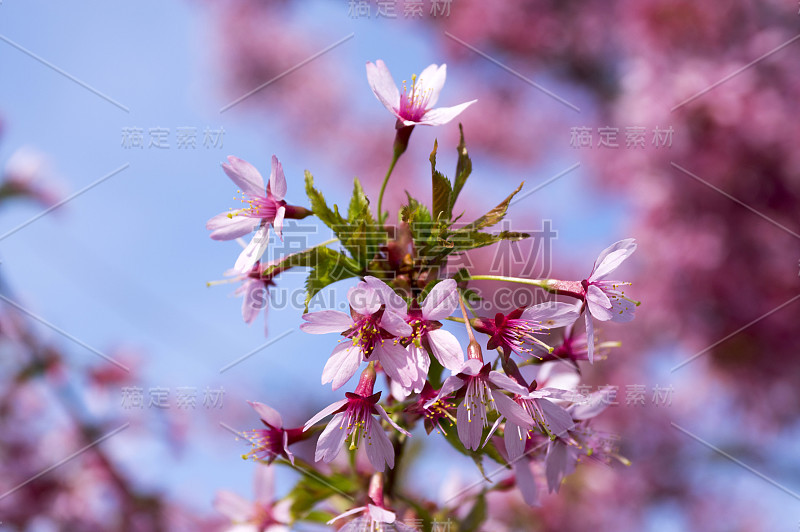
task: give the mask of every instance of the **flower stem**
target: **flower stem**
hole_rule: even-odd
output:
[[[382,225],[383,219],[382,203],[385,191],[397,161],[407,148],[409,139],[414,126],[405,126],[397,129],[396,136],[393,147],[393,158],[383,182],[379,195],[377,211],[378,220]]]
[[[523,278],[489,275],[471,275],[469,280],[488,280],[512,282],[537,286],[547,290],[551,288],[551,281],[548,279],[527,279]]]
[[[381,190],[379,195],[377,212],[379,224],[383,222],[383,214],[382,207],[383,197],[390,177],[398,159],[400,154],[395,151],[394,155],[389,168],[382,184]]]

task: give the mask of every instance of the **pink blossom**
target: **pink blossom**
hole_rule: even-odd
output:
[[[269,288],[275,285],[273,278],[277,272],[265,277],[262,273],[273,263],[261,263],[257,260],[248,273],[240,273],[235,269],[231,269],[225,272],[225,276],[232,276],[234,280],[240,280],[241,284],[233,293],[238,296],[243,296],[242,307],[242,316],[245,323],[250,324],[254,322],[260,311],[264,310],[264,333],[268,333],[268,318]]]
[[[476,319],[473,325],[476,330],[491,336],[487,344],[488,349],[502,348],[504,356],[509,356],[511,352],[519,354],[540,357],[537,353],[549,353],[552,348],[536,337],[549,329],[570,325],[579,317],[579,311],[574,305],[561,302],[548,302],[526,308],[518,308],[506,315],[497,312],[494,320],[483,318]]]
[[[515,395],[513,400],[524,409],[526,413],[530,416],[545,434],[552,437],[565,437],[568,431],[574,428],[574,421],[566,409],[555,403],[551,399],[560,400],[572,394],[568,391],[550,388],[536,390],[536,380],[530,385],[528,394],[522,395]],[[531,429],[521,426],[513,420],[509,419],[505,424],[504,442],[510,460],[515,460],[523,456],[526,442],[531,436]]]
[[[372,465],[379,471],[384,471],[386,464],[390,468],[394,467],[394,449],[380,422],[373,417],[377,415],[398,431],[407,436],[411,435],[391,420],[385,411],[378,403],[381,393],[372,393],[375,380],[375,371],[368,369],[363,372],[355,393],[347,392],[345,399],[333,403],[318,413],[305,424],[304,431],[332,413],[333,417],[319,438],[316,449],[315,460],[330,462],[338,455],[346,439],[350,438],[350,450],[356,450],[360,444],[365,443],[367,456]]]
[[[290,501],[286,500],[276,504],[274,500],[274,476],[272,467],[260,465],[256,467],[255,480],[255,501],[250,501],[235,493],[223,490],[218,492],[214,501],[215,508],[233,522],[233,526],[228,529],[229,532],[289,532],[290,515],[289,511]]]
[[[335,310],[325,310],[302,315],[305,322],[299,327],[304,331],[311,334],[340,333],[348,339],[337,346],[323,369],[322,384],[331,383],[334,390],[339,388],[354,375],[362,361],[378,361],[383,369],[390,378],[397,381],[405,388],[409,387],[417,376],[417,370],[413,365],[413,360],[396,339],[412,334],[412,328],[393,310],[384,306],[375,290],[363,281],[348,291],[348,299],[351,309],[350,315]]]
[[[357,507],[338,515],[326,523],[330,525],[347,516],[363,513],[364,515],[353,520],[343,527],[339,531],[352,532],[381,532],[385,531],[410,532],[418,531],[418,528],[410,526],[396,520],[396,514],[386,508],[383,495],[383,473],[376,473],[371,477],[368,493],[369,498],[371,502],[363,506]],[[383,525],[390,525],[389,528]]]
[[[631,238],[616,242],[601,252],[596,261],[589,277],[581,282],[583,288],[585,300],[584,306],[587,336],[587,353],[589,361],[593,363],[594,345],[594,333],[592,317],[602,321],[625,322],[631,321],[634,317],[635,308],[639,303],[626,297],[620,288],[631,283],[605,280],[605,277],[617,269],[625,259],[629,257],[636,249],[636,242]]]
[[[527,390],[504,374],[491,370],[491,366],[477,359],[468,359],[456,373],[445,380],[437,396],[426,403],[424,407],[429,408],[438,401],[461,389],[465,390],[464,399],[458,407],[456,424],[459,437],[467,449],[477,450],[481,445],[483,429],[488,426],[489,409],[493,409],[518,425],[529,429],[533,427],[533,419],[525,410],[502,392],[506,391],[520,395],[527,395]]]
[[[455,280],[447,279],[440,282],[430,291],[420,306],[414,306],[409,310],[405,301],[401,298],[384,282],[374,277],[365,277],[367,284],[377,292],[381,301],[386,307],[400,316],[414,329],[408,337],[408,349],[417,370],[417,376],[413,384],[414,391],[419,392],[424,385],[430,365],[429,350],[442,366],[452,371],[461,367],[464,359],[463,349],[454,335],[443,329],[440,321],[451,315],[458,306],[458,290]]]
[[[252,444],[253,449],[243,457],[272,463],[276,459],[282,456],[294,464],[294,456],[288,446],[303,439],[303,428],[284,429],[281,416],[277,411],[265,404],[257,402],[248,402],[259,415],[266,429],[256,429],[241,433]]]
[[[418,125],[429,125],[433,126],[446,124],[477,100],[474,100],[451,107],[433,108],[437,101],[446,77],[446,64],[440,67],[435,64],[429,66],[418,76],[412,74],[412,83],[409,91],[404,81],[402,96],[385,63],[381,60],[377,60],[375,64],[368,61],[366,67],[368,80],[371,88],[377,99],[392,113],[397,117],[397,128]]]
[[[438,391],[434,390],[430,382],[426,381],[422,389],[419,393],[417,401],[413,404],[407,407],[406,411],[420,416],[424,418],[424,425],[428,434],[435,428],[439,433],[448,434],[441,425],[441,421],[446,419],[450,421],[454,419],[450,411],[453,406],[446,398],[438,398]]]
[[[330,525],[342,518],[352,515],[363,513],[363,515],[346,524],[339,532],[388,532],[392,531],[401,532],[418,532],[419,528],[411,526],[396,520],[396,514],[384,508],[371,504],[365,506],[357,507],[338,515],[326,523]]]
[[[588,425],[588,421],[603,412],[610,403],[609,398],[610,390],[602,389],[589,395],[586,400],[572,405],[567,409],[569,416],[577,423],[564,433],[555,435],[549,444],[545,461],[545,472],[550,492],[557,491],[564,478],[574,472],[577,462],[583,457],[588,457],[608,463],[613,458],[627,464],[627,460],[617,454],[616,443],[616,436],[603,432],[593,430]]]
[[[269,224],[273,226],[280,238],[286,209],[285,197],[287,186],[282,166],[275,155],[273,155],[270,177],[265,191],[263,178],[256,168],[248,162],[233,156],[228,156],[228,162],[221,165],[228,176],[239,188],[238,192],[242,194],[241,202],[247,205],[243,208],[215,216],[207,222],[207,229],[211,230],[211,238],[217,240],[229,240],[239,238],[257,228],[257,232],[238,258],[234,269],[243,273],[249,271],[265,252],[269,239]]]

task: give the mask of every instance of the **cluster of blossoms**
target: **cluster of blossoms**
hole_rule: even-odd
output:
[[[593,321],[630,322],[638,303],[626,297],[622,289],[628,284],[608,278],[636,249],[633,238],[617,242],[601,252],[588,276],[581,281],[511,278],[460,271],[456,278],[438,278],[449,256],[506,240],[519,240],[529,235],[505,232],[497,234],[480,231],[501,221],[518,189],[485,215],[465,226],[457,226],[452,208],[472,169],[462,135],[458,149],[459,159],[453,183],[435,169],[436,146],[432,155],[433,205],[429,208],[409,195],[409,203],[401,210],[399,231],[388,232],[382,207],[383,192],[399,157],[405,152],[414,126],[446,124],[473,102],[446,109],[432,109],[445,80],[445,67],[429,66],[401,95],[384,63],[367,64],[367,80],[376,96],[397,119],[393,155],[374,214],[357,179],[346,218],[326,204],[307,171],[305,186],[312,209],[287,205],[284,198],[287,188],[281,165],[273,155],[272,172],[265,193],[261,175],[249,164],[232,156],[222,168],[246,195],[248,207],[213,217],[208,223],[214,239],[232,239],[257,231],[228,274],[243,282],[239,292],[244,294],[243,318],[249,323],[267,302],[255,294],[275,283],[279,273],[294,267],[310,267],[307,303],[325,285],[356,278],[347,295],[349,313],[332,310],[305,312],[300,329],[309,334],[337,334],[342,337],[321,370],[321,383],[338,391],[360,372],[357,385],[300,427],[287,429],[277,411],[262,403],[251,403],[266,427],[242,434],[254,446],[246,456],[266,464],[297,462],[291,446],[319,432],[313,461],[332,464],[345,445],[351,453],[364,452],[372,468],[368,491],[355,487],[352,494],[367,502],[330,520],[361,513],[365,514],[346,526],[367,525],[376,530],[387,524],[403,530],[394,513],[385,506],[384,496],[398,503],[396,483],[384,484],[384,473],[393,467],[420,420],[430,435],[435,429],[450,444],[480,460],[484,456],[513,468],[513,479],[528,504],[537,505],[536,465],[543,462],[547,486],[554,492],[580,459],[620,460],[608,438],[589,425],[607,401],[576,395],[579,361],[594,362],[597,345]],[[471,297],[470,282],[481,280],[509,281],[535,286],[569,301],[553,300],[489,317],[467,312]],[[279,237],[284,218],[299,218],[313,214],[334,231],[342,249],[337,251],[321,245],[267,264],[259,263],[268,243],[268,229],[271,224]],[[398,251],[409,260],[391,261],[393,272],[376,268],[375,261]],[[457,322],[469,339],[466,349],[444,322]],[[556,346],[549,345],[551,332],[564,328],[563,341]],[[385,377],[388,394],[374,390],[379,375]],[[415,260],[423,248],[437,259]],[[291,522],[308,517],[297,509],[288,518]],[[585,333],[576,331],[575,322],[585,324]],[[455,424],[456,439],[447,432]],[[324,429],[320,422],[332,415]]]

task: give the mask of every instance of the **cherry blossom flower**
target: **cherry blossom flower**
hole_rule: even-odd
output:
[[[275,503],[274,498],[274,476],[272,467],[261,465],[256,468],[254,485],[255,501],[250,501],[235,493],[224,490],[218,492],[214,501],[215,508],[233,522],[233,526],[229,527],[227,532],[289,532],[290,513],[289,509],[291,501],[286,500]]]
[[[344,525],[339,532],[381,532],[385,531],[408,532],[417,532],[419,529],[396,520],[396,514],[385,507],[383,496],[383,478],[381,473],[376,473],[371,477],[368,495],[372,502],[365,505],[351,509],[329,520],[326,524],[331,525],[342,518],[361,513],[365,514]]]
[[[630,238],[616,242],[601,252],[596,261],[589,277],[581,282],[585,297],[584,309],[586,310],[585,317],[587,337],[587,354],[589,361],[593,363],[594,347],[594,333],[592,317],[602,321],[627,322],[634,319],[635,308],[639,303],[626,297],[620,288],[631,283],[605,280],[607,276],[618,268],[636,249],[635,239]]]
[[[445,380],[437,396],[426,403],[424,407],[429,408],[442,399],[459,390],[464,389],[465,393],[463,400],[457,409],[457,430],[460,439],[467,449],[477,450],[481,445],[483,429],[488,426],[488,414],[490,408],[496,410],[503,416],[520,426],[529,429],[533,427],[533,420],[527,412],[510,398],[501,392],[506,391],[520,395],[526,395],[528,390],[504,374],[491,370],[491,364],[485,364],[480,360],[472,358],[465,362],[455,374]]]
[[[241,433],[253,446],[252,450],[242,457],[265,461],[271,464],[275,460],[282,456],[294,464],[294,456],[288,446],[304,439],[303,428],[284,429],[281,416],[277,411],[265,404],[257,402],[248,402],[259,415],[266,429],[256,429]]]
[[[227,270],[224,275],[232,281],[239,280],[242,284],[235,290],[234,295],[243,296],[242,307],[242,316],[245,323],[250,324],[254,322],[260,311],[264,310],[264,333],[268,334],[268,316],[269,288],[275,285],[273,278],[277,272],[265,277],[262,273],[274,263],[262,263],[257,260],[248,273],[242,273],[234,269]],[[209,285],[227,281],[229,280],[209,282]]]
[[[408,349],[418,373],[413,385],[414,391],[419,392],[424,385],[430,365],[429,350],[442,366],[450,370],[456,370],[463,364],[464,356],[462,347],[454,335],[443,329],[440,321],[451,315],[458,306],[458,291],[456,281],[449,278],[436,284],[419,307],[415,305],[410,310],[404,300],[397,295],[387,284],[377,278],[367,276],[364,281],[377,292],[381,301],[386,307],[400,316],[414,329],[408,340]]]
[[[595,459],[607,463],[613,458],[625,464],[630,462],[618,454],[616,444],[618,437],[608,433],[594,430],[588,426],[588,422],[605,410],[610,403],[610,394],[615,393],[609,389],[602,389],[591,394],[584,400],[570,406],[567,410],[571,418],[575,421],[575,425],[562,434],[557,434],[549,444],[545,461],[545,472],[550,492],[557,492],[563,479],[574,472],[577,462],[584,457]]]
[[[564,399],[573,394],[569,391],[550,388],[536,389],[536,381],[532,381],[528,393],[524,395],[515,395],[513,400],[527,412],[545,434],[552,437],[559,436],[566,436],[567,432],[574,427],[573,419],[565,408],[555,403],[551,399]],[[519,425],[513,420],[509,419],[505,424],[504,442],[510,460],[515,460],[524,454],[526,442],[531,436],[531,429]]]
[[[497,313],[494,320],[483,318],[479,318],[474,321],[474,329],[491,336],[487,344],[487,349],[494,349],[501,348],[506,358],[512,352],[519,354],[540,357],[536,352],[549,353],[551,348],[535,336],[543,333],[548,329],[571,325],[579,317],[579,311],[574,305],[561,302],[548,302],[525,308],[518,308],[506,315]]]
[[[379,471],[384,471],[386,464],[390,468],[394,468],[394,449],[380,422],[373,417],[377,415],[398,431],[407,436],[411,435],[391,420],[385,411],[378,403],[381,392],[372,394],[375,380],[375,371],[369,366],[362,374],[358,385],[354,393],[346,392],[346,398],[335,402],[318,413],[305,424],[304,431],[332,413],[333,417],[318,439],[315,456],[316,461],[331,462],[339,453],[346,439],[350,438],[350,450],[356,450],[360,444],[365,443],[367,456],[372,465]]]
[[[211,238],[217,240],[231,240],[241,237],[258,228],[251,241],[241,253],[233,269],[243,273],[249,271],[265,252],[269,239],[269,225],[272,225],[276,233],[282,239],[282,228],[286,210],[285,197],[287,186],[282,166],[277,157],[273,155],[270,177],[265,191],[263,178],[256,168],[248,162],[233,156],[228,156],[228,163],[222,163],[223,169],[230,179],[237,185],[242,196],[241,200],[247,207],[216,215],[207,222],[207,229],[211,230]]]
[[[338,311],[326,310],[306,314],[302,316],[306,322],[300,326],[301,330],[311,334],[340,333],[348,339],[337,346],[323,369],[322,384],[331,382],[334,390],[342,386],[354,375],[362,361],[378,361],[383,369],[390,378],[399,382],[404,387],[408,388],[417,377],[417,371],[407,351],[395,340],[412,334],[412,327],[405,322],[403,318],[391,309],[385,307],[377,293],[366,282],[361,282],[347,292],[351,310],[350,315]]]
[[[397,129],[405,126],[428,125],[434,126],[446,124],[477,100],[470,101],[451,107],[433,108],[437,101],[446,77],[446,64],[440,67],[435,64],[428,66],[419,76],[413,75],[410,90],[403,82],[403,93],[401,94],[386,65],[382,60],[377,60],[375,64],[367,62],[366,68],[368,81],[373,92],[378,100],[392,113],[397,117]]]
[[[449,410],[454,406],[445,398],[438,398],[438,391],[434,390],[431,384],[426,381],[421,391],[420,391],[416,402],[406,408],[407,412],[419,415],[424,418],[424,425],[428,434],[435,428],[439,433],[448,434],[441,425],[441,421],[446,419],[451,421],[451,426],[454,419]],[[432,399],[436,399],[434,401],[429,403]]]

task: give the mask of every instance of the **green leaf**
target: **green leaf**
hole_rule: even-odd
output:
[[[414,198],[407,192],[408,204],[402,207],[400,211],[400,220],[409,224],[421,223],[430,224],[432,220],[430,212],[426,206]]]
[[[331,249],[324,246],[317,246],[298,252],[290,254],[284,257],[278,262],[264,269],[262,276],[267,277],[277,272],[281,272],[294,267],[303,267],[314,268],[320,261],[321,256],[326,258],[322,260],[329,260],[328,257],[332,255],[337,256],[340,260],[353,262],[350,258],[340,252]]]
[[[351,224],[357,221],[364,221],[371,224],[373,221],[372,215],[369,208],[370,203],[366,195],[358,178],[354,178],[354,188],[353,193],[348,210],[348,220]]]
[[[483,247],[497,243],[503,240],[516,241],[522,240],[531,236],[527,233],[507,231],[502,231],[498,233],[486,233],[478,231],[464,230],[456,230],[451,233],[449,239],[453,253],[467,251]]]
[[[449,180],[442,174],[436,170],[436,156],[439,142],[435,141],[433,150],[430,156],[432,175],[432,212],[434,220],[444,219],[449,221],[451,214],[450,209],[452,188]]]
[[[355,261],[339,252],[323,247],[321,248],[313,248],[320,250],[314,257],[314,263],[305,284],[306,289],[305,310],[308,311],[308,307],[311,300],[318,292],[329,285],[341,280],[348,278],[356,277],[360,274],[361,268]]]
[[[324,222],[332,230],[343,246],[354,258],[359,270],[363,269],[376,254],[380,245],[386,242],[387,238],[386,231],[375,223],[369,210],[369,202],[358,179],[354,179],[354,190],[348,210],[349,220],[341,216],[336,205],[332,209],[328,207],[322,193],[313,187],[313,176],[306,170],[306,192],[310,200],[314,214]]]
[[[315,505],[334,495],[350,494],[354,493],[359,489],[359,485],[352,478],[336,473],[330,475],[317,477],[316,473],[312,475],[302,476],[287,497],[291,500],[290,513],[293,521],[315,519],[315,512],[311,511]]]
[[[524,184],[523,182],[503,201],[487,213],[470,224],[463,228],[463,230],[473,230],[488,227],[499,223],[504,217],[507,211],[509,204],[513,198],[521,189]]]
[[[338,226],[344,226],[346,222],[339,213],[336,205],[332,211],[327,205],[324,197],[321,192],[314,188],[314,182],[312,174],[307,169],[305,172],[305,185],[306,193],[310,201],[313,212],[319,219],[329,227],[333,229]]]
[[[457,148],[458,156],[456,171],[450,203],[450,209],[451,213],[456,200],[472,171],[472,164],[467,151],[464,138],[463,126],[459,123],[460,141]]]

